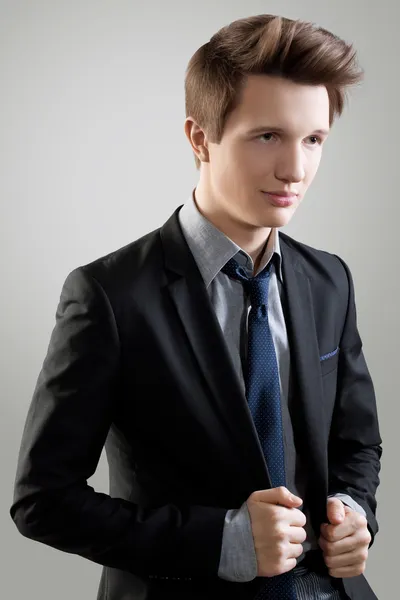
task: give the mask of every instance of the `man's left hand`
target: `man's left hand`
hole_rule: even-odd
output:
[[[371,536],[367,527],[367,521],[364,516],[345,505],[337,498],[328,498],[327,513],[329,523],[321,524],[321,536],[318,541],[323,553],[325,563],[332,577],[341,578],[353,577],[364,573],[366,564]]]

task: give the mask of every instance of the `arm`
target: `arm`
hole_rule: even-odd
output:
[[[362,343],[358,332],[353,280],[347,265],[338,257],[342,264],[348,278],[348,307],[340,344],[338,371],[338,385],[336,401],[332,420],[329,447],[329,496],[339,493],[348,495],[365,510],[369,528],[372,538],[371,545],[379,527],[375,518],[376,508],[375,492],[379,484],[380,458],[382,453],[374,388],[362,350]]]
[[[175,575],[183,577],[217,575],[226,509],[213,507],[165,505],[154,509],[145,509],[136,504],[95,491],[86,481],[94,474],[113,418],[113,411],[118,398],[119,340],[117,327],[109,300],[100,284],[80,267],[71,272],[64,283],[56,315],[56,321],[45,360],[39,376],[27,417],[20,450],[11,516],[22,535],[61,550],[80,555],[97,563],[139,574]]]

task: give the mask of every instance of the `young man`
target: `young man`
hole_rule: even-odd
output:
[[[303,245],[279,231],[295,213],[316,173],[332,121],[342,112],[345,87],[362,78],[351,46],[312,24],[265,15],[238,21],[221,30],[191,58],[186,76],[186,132],[200,170],[199,182],[191,197],[162,227],[127,246],[69,273],[62,290],[56,323],[28,415],[22,442],[11,514],[21,534],[104,565],[99,600],[162,599],[336,599],[371,600],[376,597],[363,576],[369,548],[378,529],[375,515],[381,451],[375,396],[357,328],[353,283],[348,267],[338,256]],[[105,443],[110,470],[110,496],[95,492],[86,482],[94,472]]]

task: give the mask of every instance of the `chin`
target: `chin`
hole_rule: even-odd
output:
[[[287,209],[278,209],[271,214],[265,215],[260,216],[256,221],[259,225],[261,227],[277,228],[282,227],[288,224],[291,220],[293,216],[294,212]]]

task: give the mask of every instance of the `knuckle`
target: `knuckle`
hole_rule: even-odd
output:
[[[358,522],[360,526],[367,527],[368,523],[366,517],[364,515],[358,514]]]
[[[320,538],[318,542],[320,548],[323,552],[324,554],[327,553],[328,546],[326,542],[323,538]]]
[[[275,525],[276,528],[280,528],[280,526],[282,519],[282,511],[280,506],[273,506],[271,512],[271,521],[273,525]]]
[[[283,486],[280,486],[276,488],[276,493],[277,493],[279,498],[284,499],[286,498],[288,494],[288,490]]]
[[[325,554],[324,557],[326,566],[329,568],[331,568],[333,565],[333,557]]]
[[[328,543],[332,543],[334,540],[334,535],[331,531],[327,530],[326,530],[324,534],[325,539]]]
[[[362,515],[358,513],[356,513],[354,517],[353,526],[355,530],[358,530],[367,529],[367,522],[366,518]]]
[[[372,539],[372,537],[369,531],[367,529],[365,536],[365,542],[368,546],[369,545]]]
[[[286,539],[286,532],[281,528],[277,528],[275,535],[275,536],[278,541],[278,542],[283,543]]]
[[[368,558],[368,550],[364,549],[361,553],[361,557],[364,563],[365,562],[366,562]]]
[[[273,507],[270,514],[270,520],[272,524],[273,525],[277,525],[280,521],[280,512],[278,509],[278,507]]]
[[[355,570],[357,575],[360,575],[364,573],[365,571],[365,563],[364,563],[357,565]]]
[[[280,541],[277,545],[277,555],[280,561],[281,560],[286,557],[286,545],[284,542]]]
[[[248,498],[246,502],[248,509],[250,510],[252,506],[257,500],[256,496],[255,498],[255,493],[252,493]]]
[[[255,490],[257,491],[252,492],[248,499],[248,501],[253,502],[258,502],[260,499],[261,493],[259,490]]]

